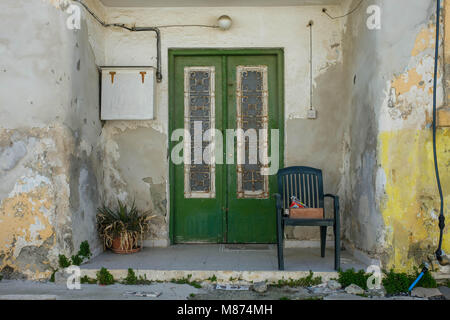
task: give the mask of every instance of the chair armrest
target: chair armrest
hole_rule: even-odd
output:
[[[324,197],[326,197],[333,198],[334,202],[334,217],[337,222],[339,219],[339,196],[331,194],[325,194]]]
[[[274,193],[272,196],[276,198],[276,207],[277,209],[281,209],[283,208],[281,195],[278,193]]]

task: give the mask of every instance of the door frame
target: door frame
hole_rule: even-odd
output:
[[[237,55],[275,55],[277,60],[277,77],[278,81],[276,90],[278,91],[278,110],[279,138],[281,143],[280,147],[279,168],[282,168],[284,164],[284,129],[285,125],[284,100],[284,49],[282,48],[187,48],[168,48],[168,97],[169,101],[168,120],[169,124],[168,141],[169,177],[169,238],[171,246],[174,242],[174,216],[175,202],[173,197],[175,185],[174,165],[171,160],[171,151],[174,144],[171,140],[171,134],[175,126],[175,119],[173,116],[175,112],[175,103],[174,99],[175,87],[175,58],[178,56],[210,56],[219,55],[226,59],[226,56]],[[227,229],[226,215],[223,215],[223,231]],[[225,62],[222,66],[225,76],[227,72]],[[226,85],[224,85],[223,91],[226,92]],[[225,93],[224,98],[226,103],[227,96]]]

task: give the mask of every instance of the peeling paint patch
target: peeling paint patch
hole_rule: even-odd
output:
[[[405,120],[413,113],[424,120],[424,107],[428,109],[432,102],[433,86],[434,58],[431,56],[426,56],[419,61],[415,67],[408,70],[404,73],[394,78],[391,83],[389,108],[388,112],[392,119],[401,119]],[[395,93],[395,97],[391,96]]]
[[[413,86],[415,86],[422,89],[425,87],[425,83],[421,75],[417,72],[416,68],[415,68],[408,70],[406,73],[399,76],[395,78],[392,82],[392,87],[395,88],[397,97],[402,95],[410,91]]]
[[[12,267],[16,266],[18,258],[23,248],[32,246],[35,247],[41,247],[46,240],[52,237],[55,231],[52,225],[52,218],[50,215],[54,209],[54,199],[52,187],[48,182],[41,181],[38,186],[35,179],[30,179],[33,181],[24,182],[23,180],[16,185],[10,197],[2,201],[0,208],[0,255],[4,255],[3,264],[2,268],[7,265]],[[50,249],[50,246],[45,249]]]
[[[436,34],[435,29],[435,25],[430,25],[426,28],[422,29],[419,33],[416,38],[415,44],[411,54],[414,57],[418,55],[424,51],[428,49],[433,49],[435,45],[435,40]]]
[[[69,158],[74,149],[74,141],[68,128],[55,126],[56,127],[9,130],[0,130],[0,156],[10,160],[10,165],[3,167],[1,173],[2,183],[0,187],[0,258],[0,270],[15,277],[23,277],[36,280],[46,279],[51,275],[52,267],[56,267],[58,254],[70,252],[72,233],[70,229],[71,214],[68,200],[70,192],[67,175],[67,171],[69,167]]]

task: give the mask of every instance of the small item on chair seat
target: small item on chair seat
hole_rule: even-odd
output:
[[[323,208],[293,208],[289,209],[289,218],[304,219],[323,219],[324,217],[324,213]]]
[[[290,207],[290,209],[295,208],[308,208],[308,206],[307,206],[300,201],[299,199],[294,196],[291,196],[291,201],[289,209]]]

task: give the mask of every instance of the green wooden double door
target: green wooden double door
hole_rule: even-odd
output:
[[[183,139],[171,142],[172,153],[183,157],[183,163],[171,161],[171,238],[174,243],[212,242],[217,243],[276,243],[276,229],[275,204],[272,194],[276,192],[276,175],[270,175],[269,166],[278,167],[282,161],[283,138],[282,73],[282,58],[279,53],[253,54],[225,51],[215,51],[211,54],[194,54],[188,50],[187,54],[173,52],[170,56],[171,71],[170,88],[170,109],[171,133],[178,129],[183,129]]]

